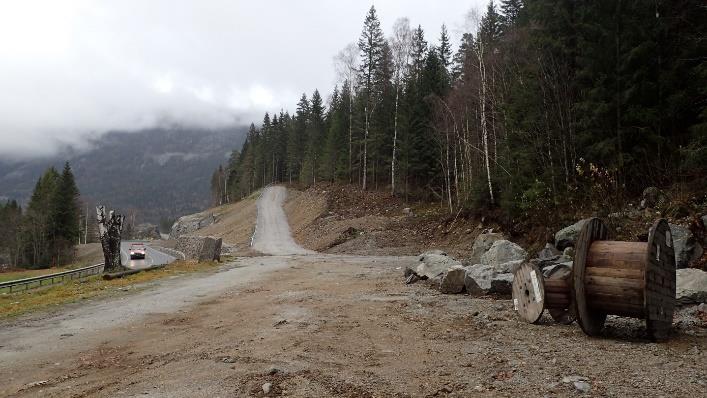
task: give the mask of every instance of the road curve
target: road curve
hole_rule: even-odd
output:
[[[146,255],[145,259],[133,260],[129,259],[129,248],[132,241],[121,242],[121,250],[122,262],[125,267],[129,269],[145,269],[157,265],[168,264],[176,260],[176,258],[170,255],[166,254],[146,245]]]
[[[282,207],[287,193],[286,188],[281,186],[266,187],[257,203],[258,215],[256,225],[256,230],[254,234],[252,246],[253,249],[264,254],[277,255],[300,255],[315,254],[316,252],[302,248],[294,240],[291,235],[289,225],[285,214]]]

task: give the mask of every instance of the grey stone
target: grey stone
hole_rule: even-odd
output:
[[[475,265],[465,267],[465,287],[467,292],[472,295],[484,295],[490,292],[491,286],[491,280],[496,273],[494,270],[493,266],[484,264],[477,264]]]
[[[205,261],[219,261],[221,253],[222,239],[220,238],[195,236],[190,236],[186,235],[180,237],[177,241],[176,250],[181,251],[185,256],[185,260],[195,260],[200,262]]]
[[[447,271],[442,278],[440,285],[440,291],[445,294],[455,294],[462,293],[465,288],[465,276],[466,270],[460,265],[452,268]]]
[[[562,378],[562,382],[565,383],[572,383],[580,381],[586,381],[590,380],[586,377],[577,375],[571,375],[569,376],[565,376]]]
[[[576,389],[582,393],[587,393],[591,390],[591,386],[588,382],[584,381],[577,381],[573,382],[573,384]]]
[[[501,233],[495,233],[488,231],[490,232],[485,232],[477,236],[472,246],[472,252],[468,263],[475,264],[480,263],[482,255],[490,249],[494,242],[504,239]]]
[[[707,303],[707,272],[698,269],[690,268],[685,269],[678,269],[676,272],[676,298],[679,304],[694,304]]]
[[[180,236],[194,232],[202,228],[204,228],[216,222],[216,216],[212,213],[199,213],[180,217],[173,225],[170,234],[170,239],[178,239]]]
[[[514,261],[509,261],[498,265],[494,265],[494,270],[498,273],[513,273],[526,261],[524,260],[512,260]]]
[[[676,266],[678,268],[687,268],[690,263],[698,259],[702,256],[703,252],[702,246],[696,240],[691,231],[686,227],[674,224],[669,224],[672,236],[674,247]]]
[[[507,240],[496,240],[492,245],[487,252],[483,254],[481,258],[481,263],[496,266],[513,261],[525,260],[527,256],[527,252],[523,248],[516,244]]]
[[[583,226],[587,219],[584,219],[562,229],[555,234],[555,247],[560,250],[564,250],[566,248],[571,246],[574,247],[575,243],[580,232]]]
[[[542,261],[553,260],[557,259],[562,253],[558,250],[551,244],[548,243],[543,249],[538,252],[537,257],[538,259],[543,260]]]
[[[427,278],[433,278],[444,273],[449,269],[455,266],[461,266],[460,262],[449,256],[444,252],[436,250],[423,253],[419,257],[419,263],[413,272],[424,279]]]
[[[514,276],[514,274],[510,273],[497,273],[491,280],[491,288],[490,292],[494,293],[499,295],[508,296],[512,294],[512,287]]]
[[[411,273],[406,278],[405,284],[412,284],[420,280],[420,278],[417,274]]]
[[[272,383],[264,383],[262,386],[263,393],[267,395],[268,394],[271,392],[272,387]]]
[[[411,208],[407,207],[408,208],[403,208],[402,212],[403,214],[404,215],[408,217],[414,217],[414,213]]]
[[[472,295],[484,295],[492,293],[505,294],[509,294],[513,278],[513,274],[507,273],[501,273],[497,272],[494,266],[486,264],[477,264],[463,268],[466,270],[464,279],[466,291]]]

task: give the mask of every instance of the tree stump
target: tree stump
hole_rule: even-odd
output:
[[[104,273],[111,273],[123,271],[125,269],[122,265],[121,260],[121,234],[125,218],[123,215],[117,214],[111,211],[106,215],[105,206],[96,207],[99,232],[100,239],[104,255]]]

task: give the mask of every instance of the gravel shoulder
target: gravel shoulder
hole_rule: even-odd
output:
[[[311,253],[298,246],[289,235],[289,228],[280,204],[284,201],[283,189],[265,190],[259,206],[260,252],[299,254],[242,258],[224,266],[223,272],[161,281],[133,295],[69,306],[53,314],[36,314],[0,324],[0,395],[16,397],[196,397],[265,396],[263,385],[270,384],[269,396],[319,397],[498,397],[579,396],[577,384],[587,390],[584,396],[694,397],[707,395],[707,335],[703,325],[682,321],[693,318],[679,314],[674,334],[668,342],[657,344],[646,341],[642,321],[623,318],[610,318],[603,338],[588,338],[577,325],[560,326],[545,318],[538,326],[519,321],[510,300],[441,294],[424,283],[404,285],[403,268],[418,261],[416,257],[355,256]],[[320,209],[316,205],[300,215],[303,223]]]
[[[642,323],[616,319],[610,320],[607,338],[587,338],[576,325],[558,326],[547,320],[536,326],[517,321],[510,301],[442,295],[423,284],[403,285],[401,268],[416,258],[404,257],[366,257],[318,255],[307,257],[266,257],[244,260],[250,265],[213,276],[224,281],[219,291],[194,290],[191,295],[168,286],[131,298],[130,310],[118,310],[120,316],[109,317],[101,305],[41,322],[48,325],[42,334],[25,341],[25,352],[1,358],[7,381],[0,393],[11,396],[78,397],[154,396],[165,397],[263,396],[261,385],[272,383],[271,395],[367,397],[380,396],[571,396],[577,394],[573,384],[561,381],[567,376],[582,376],[592,386],[588,396],[703,396],[707,391],[705,337],[681,330],[666,344],[654,344],[641,339]],[[271,271],[242,279],[261,263]],[[75,327],[95,328],[98,322],[113,322],[85,332]],[[191,290],[207,278],[180,287]],[[173,294],[180,302],[164,304]],[[24,326],[16,325],[13,330],[19,335]],[[90,322],[83,311],[95,314]]]

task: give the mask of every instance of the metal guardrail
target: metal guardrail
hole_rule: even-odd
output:
[[[69,270],[57,273],[22,279],[3,282],[0,283],[0,292],[11,293],[13,292],[27,290],[44,286],[48,286],[70,280],[79,279],[102,273],[104,265],[104,263],[97,264],[72,270]]]

